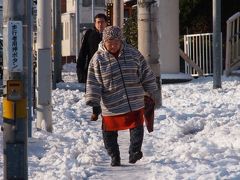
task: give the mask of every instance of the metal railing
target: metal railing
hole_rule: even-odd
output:
[[[227,26],[226,45],[226,55],[225,66],[226,64],[225,73],[226,75],[230,75],[232,72],[234,70],[240,67],[240,11],[232,16],[227,20]]]
[[[213,60],[212,45],[213,37],[212,39],[213,34],[211,33],[205,33],[201,34],[196,34],[184,35],[184,53],[187,54],[190,59],[198,66],[202,69],[203,73],[203,75],[212,75],[213,73]],[[190,74],[193,76],[197,76],[199,75],[197,71],[191,66],[187,63],[185,61],[185,73]]]
[[[213,73],[212,66],[212,33],[207,33],[203,34],[198,34],[184,35],[184,51],[188,56],[189,58],[193,60],[193,62],[197,65],[203,70],[203,74],[206,75],[211,74]],[[195,69],[192,68],[189,64],[185,63],[185,72],[194,76],[196,76],[198,75]]]

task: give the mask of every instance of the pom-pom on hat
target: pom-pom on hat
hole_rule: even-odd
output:
[[[121,31],[120,27],[116,26],[109,26],[105,28],[103,32],[103,36],[102,38],[103,42],[105,42],[109,40],[117,39],[119,40],[123,40],[122,29]]]

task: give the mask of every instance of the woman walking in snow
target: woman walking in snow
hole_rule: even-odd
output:
[[[143,124],[144,120],[144,96],[146,93],[151,96],[157,89],[156,78],[144,58],[138,50],[130,45],[123,42],[123,37],[121,29],[116,26],[109,26],[104,29],[102,42],[99,45],[98,51],[94,55],[89,64],[88,75],[86,86],[86,104],[93,107],[101,105],[102,111],[102,128],[104,145],[108,153],[111,157],[111,166],[121,166],[119,147],[117,140],[118,134],[118,130],[130,129],[130,134],[129,159],[129,163],[135,163],[142,158],[143,155],[141,150],[144,132]]]

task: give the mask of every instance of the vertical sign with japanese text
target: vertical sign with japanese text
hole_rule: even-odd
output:
[[[23,37],[22,22],[20,21],[9,21],[7,27],[8,35],[7,39],[8,38],[7,42],[8,46],[7,61],[8,59],[8,70],[11,72],[22,72],[23,70]]]

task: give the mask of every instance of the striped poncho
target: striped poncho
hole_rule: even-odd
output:
[[[102,42],[101,42],[97,51],[92,58],[89,65],[87,82],[86,85],[86,104],[92,106],[96,106],[101,105],[102,111],[102,116],[112,116],[117,115],[124,114],[129,112],[138,110],[144,107],[144,96],[145,92],[150,93],[150,94],[157,90],[157,86],[155,77],[149,66],[139,51],[130,45],[124,43],[117,58],[116,58],[105,49]]]

